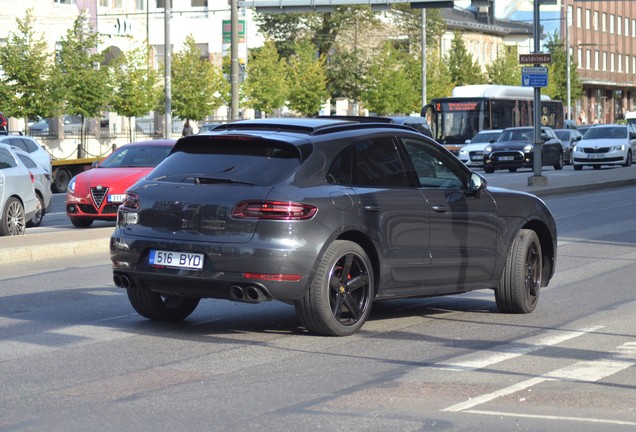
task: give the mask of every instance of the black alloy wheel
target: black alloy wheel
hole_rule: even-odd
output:
[[[541,245],[537,235],[533,230],[521,229],[517,235],[510,250],[499,285],[495,290],[496,303],[499,310],[506,313],[530,313],[537,307],[542,281],[542,273],[543,269]]]
[[[313,281],[307,293],[303,299],[295,303],[297,313],[303,324],[311,331],[319,334],[335,336],[346,336],[354,333],[361,328],[370,314],[374,293],[374,277],[371,262],[364,250],[358,244],[347,241],[335,241],[329,247],[320,263]]]

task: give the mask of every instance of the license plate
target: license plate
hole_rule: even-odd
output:
[[[587,155],[588,159],[603,159],[605,155],[603,154],[589,154]]]
[[[514,156],[502,156],[498,159],[501,161],[512,161],[514,160]]]
[[[475,154],[471,156],[471,160],[476,161],[481,160],[483,159],[483,155],[481,154]]]
[[[151,249],[149,257],[149,264],[153,266],[178,268],[189,269],[203,269],[204,259],[204,254],[157,250]]]
[[[125,194],[109,194],[107,199],[109,203],[123,203],[125,199]]]

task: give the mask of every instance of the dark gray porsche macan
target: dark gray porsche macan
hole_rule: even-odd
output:
[[[161,321],[178,321],[190,316],[202,298],[215,298],[254,303],[271,300],[293,304],[303,325],[313,333],[343,336],[357,332],[369,316],[373,301],[454,294],[481,289],[493,289],[498,310],[509,313],[529,313],[535,309],[541,288],[547,286],[555,270],[557,236],[554,218],[541,200],[529,194],[487,187],[485,179],[468,168],[442,146],[407,126],[322,119],[269,119],[240,121],[223,125],[208,134],[180,138],[169,156],[150,173],[129,189],[110,242],[115,284],[126,289],[133,308],[143,317]]]

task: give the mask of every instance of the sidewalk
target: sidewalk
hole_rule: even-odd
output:
[[[35,261],[59,257],[66,257],[109,250],[109,240],[114,228],[63,229],[57,232],[8,237],[0,237],[0,265],[28,261]],[[497,173],[488,176],[489,187],[501,187],[528,192],[541,197],[552,195],[579,192],[598,189],[619,187],[629,185],[636,185],[636,165],[629,167],[606,168],[599,170],[585,169],[574,173],[550,172],[545,186],[528,186],[528,180],[532,175],[531,171],[518,173],[513,176],[502,176],[498,178]]]

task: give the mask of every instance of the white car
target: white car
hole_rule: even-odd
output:
[[[42,145],[32,137],[20,135],[7,135],[5,136],[0,136],[0,144],[7,144],[18,148],[29,154],[32,159],[40,166],[45,169],[48,173],[52,173],[52,167],[50,154],[46,151]]]
[[[483,150],[490,144],[496,141],[503,129],[496,129],[494,130],[483,130],[479,132],[460,149],[458,157],[463,163],[469,167],[474,168],[483,166]]]
[[[36,212],[37,201],[31,175],[26,167],[15,154],[9,146],[5,145],[0,145],[0,236],[15,235],[20,235],[24,234],[26,228],[27,222],[31,220]]]
[[[597,125],[589,129],[578,143],[572,148],[572,159],[574,170],[580,170],[585,166],[591,166],[595,169],[599,169],[604,165],[619,165],[627,167],[631,166],[636,150],[636,126],[625,124],[611,124],[609,125]]]
[[[41,225],[44,215],[47,213],[51,203],[52,193],[51,185],[52,181],[52,175],[36,163],[29,154],[17,148],[12,147],[13,151],[26,167],[32,176],[34,190],[35,190],[37,202],[36,205],[36,211],[32,218],[27,223],[27,227],[36,227]]]

